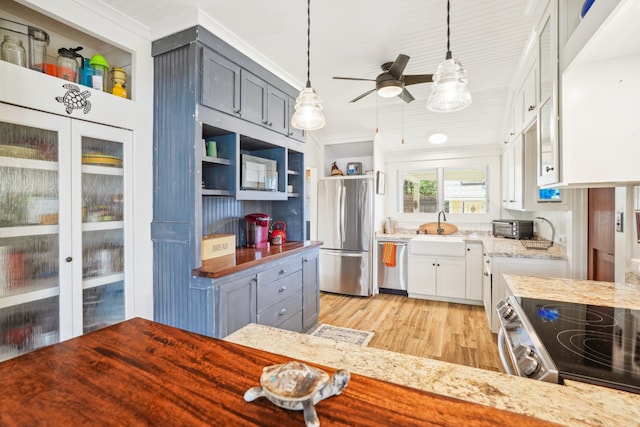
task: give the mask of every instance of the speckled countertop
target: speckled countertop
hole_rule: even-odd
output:
[[[461,238],[466,242],[482,243],[485,251],[489,256],[496,257],[529,258],[539,259],[562,260],[567,260],[566,249],[564,245],[555,244],[547,250],[527,249],[522,245],[521,241],[499,237],[493,237],[490,233],[484,232],[467,232],[466,231],[452,234],[448,236]],[[422,234],[418,235],[414,231],[402,230],[392,234],[376,233],[376,240],[409,240],[418,236],[425,236]]]
[[[534,298],[558,301],[569,301],[577,303],[640,310],[640,285],[630,282],[624,284],[612,282],[606,282],[583,280],[539,277],[504,274],[506,284],[513,295],[521,297]]]
[[[372,348],[337,342],[331,340],[255,324],[251,324],[224,338],[228,341],[283,355],[298,360],[309,361],[337,369],[345,368],[355,373],[447,396],[511,411],[570,426],[626,426],[637,425],[640,418],[640,395],[573,381],[565,381],[565,385],[553,384],[450,363]]]

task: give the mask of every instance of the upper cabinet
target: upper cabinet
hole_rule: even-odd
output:
[[[637,166],[637,160],[640,156],[637,121],[640,116],[640,105],[636,99],[640,89],[640,42],[640,11],[637,0],[622,0],[618,1],[596,1],[583,19],[574,29],[563,48],[561,97],[562,101],[562,183],[575,186],[636,182],[640,181],[640,170]]]
[[[537,155],[537,183],[540,187],[558,183],[560,178],[559,158],[558,107],[558,26],[557,0],[552,0],[544,14],[538,28],[537,52],[538,66],[538,91],[537,104],[538,108]]]
[[[201,102],[202,104],[229,114],[235,114],[240,115],[241,111],[240,104],[240,92],[241,70],[240,66],[222,56],[209,48],[203,48],[202,71],[202,85]]]

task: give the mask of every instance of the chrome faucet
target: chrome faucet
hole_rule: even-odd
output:
[[[438,213],[437,234],[439,235],[443,234],[444,230],[445,229],[441,228],[441,221],[440,217],[442,214],[442,219],[443,221],[447,221],[446,216],[444,210],[442,210],[438,212]]]
[[[550,246],[553,246],[554,241],[555,237],[555,228],[553,224],[547,219],[542,217],[534,217],[538,220],[548,223],[551,228],[552,234],[551,239]]]

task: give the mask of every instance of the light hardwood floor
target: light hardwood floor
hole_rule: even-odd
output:
[[[319,322],[338,326],[375,332],[368,346],[401,353],[425,357],[473,367],[502,372],[496,344],[497,336],[490,331],[483,307],[410,298],[396,295],[382,294],[367,298],[334,294],[321,292]]]

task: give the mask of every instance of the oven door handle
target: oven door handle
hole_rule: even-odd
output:
[[[516,375],[513,370],[509,362],[508,357],[505,352],[505,347],[506,341],[503,329],[501,327],[498,332],[498,340],[497,338],[499,356],[504,369],[507,374],[512,375]]]

